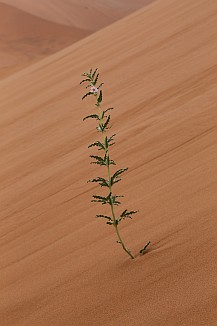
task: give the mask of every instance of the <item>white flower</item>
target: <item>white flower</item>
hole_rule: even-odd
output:
[[[92,86],[89,91],[90,93],[97,94],[98,92],[98,88],[94,86]]]

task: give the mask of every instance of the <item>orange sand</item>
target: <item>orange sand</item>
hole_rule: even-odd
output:
[[[0,325],[9,326],[132,326],[215,326],[217,318],[216,298],[217,288],[216,262],[217,258],[217,199],[217,144],[217,2],[210,0],[158,0],[153,4],[65,49],[0,82],[0,195],[1,201],[0,216]],[[100,191],[85,181],[100,174],[96,167],[89,164],[87,145],[97,137],[94,128],[94,122],[82,122],[82,118],[94,109],[91,99],[81,103],[83,91],[79,85],[80,74],[91,66],[99,66],[105,83],[104,104],[116,107],[113,116],[113,132],[117,132],[117,144],[112,151],[112,156],[118,163],[118,167],[130,167],[123,181],[117,185],[117,192],[125,194],[124,207],[141,210],[137,217],[121,224],[121,233],[130,249],[136,254],[148,240],[152,242],[148,253],[134,261],[130,260],[116,242],[113,228],[94,218],[95,214],[101,212],[101,207],[90,203],[91,195]]]
[[[0,32],[1,30],[0,39],[0,77],[2,78],[16,71],[21,69],[26,65],[45,57],[69,45],[90,34],[90,31],[84,30],[74,27],[70,27],[47,21],[10,6],[0,3]]]
[[[99,0],[82,2],[77,0],[54,0],[50,1],[40,0],[2,0],[0,4],[0,80],[37,61],[70,45],[95,31],[100,29],[155,0],[116,0],[112,2]]]
[[[1,0],[1,2],[11,5],[29,13],[53,22],[61,24],[80,28],[82,29],[95,31],[119,19],[153,1],[153,0],[88,0],[38,0]]]

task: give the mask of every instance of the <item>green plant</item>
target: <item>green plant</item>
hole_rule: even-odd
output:
[[[98,69],[92,70],[91,68],[90,73],[86,72],[82,74],[83,79],[80,84],[87,83],[86,89],[89,89],[87,93],[82,97],[82,100],[89,96],[94,96],[96,102],[95,105],[97,108],[97,113],[86,116],[83,120],[91,119],[95,119],[97,123],[97,130],[101,135],[101,140],[98,140],[88,146],[88,148],[95,147],[104,154],[102,156],[94,155],[89,156],[94,160],[90,163],[105,167],[107,171],[107,179],[100,176],[88,181],[88,182],[97,183],[102,187],[106,187],[108,190],[107,196],[93,195],[92,203],[93,202],[101,203],[103,205],[109,205],[111,211],[110,215],[99,214],[95,217],[105,219],[107,224],[114,227],[118,237],[118,242],[126,253],[133,259],[136,258],[126,246],[120,234],[119,227],[120,222],[127,218],[131,219],[133,215],[137,213],[137,211],[130,210],[125,209],[118,217],[114,207],[121,205],[120,198],[124,196],[114,195],[113,188],[115,184],[121,181],[121,177],[124,172],[128,170],[128,168],[117,169],[112,175],[111,166],[117,165],[110,157],[109,152],[109,148],[115,144],[114,140],[115,134],[108,136],[107,131],[111,128],[110,125],[111,117],[110,113],[113,108],[102,109],[103,93],[102,89],[103,83],[98,83],[99,76]],[[140,254],[143,254],[150,243],[149,241],[140,251]]]

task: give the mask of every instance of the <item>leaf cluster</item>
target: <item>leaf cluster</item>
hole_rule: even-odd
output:
[[[103,218],[107,219],[107,220],[106,224],[111,225],[113,225],[114,224],[112,218],[109,216],[101,214],[99,214],[95,216],[97,217],[95,218]]]
[[[136,214],[138,211],[129,211],[126,209],[121,213],[120,217],[119,222],[126,218],[128,218],[132,219],[132,215]]]
[[[120,169],[115,172],[111,178],[111,186],[115,184],[116,183],[120,182],[122,179],[120,177],[124,172],[128,170],[128,168],[123,168],[125,169]]]
[[[110,225],[114,225],[114,224],[118,225],[123,219],[128,218],[132,218],[132,215],[137,213],[137,211],[128,211],[127,209],[125,210],[124,210],[120,216],[120,218],[115,220],[115,221],[109,216],[101,214],[95,216],[98,218],[104,218],[108,220],[106,223]],[[111,193],[110,193],[108,197],[97,196],[93,196],[94,200],[91,201],[94,202],[98,202],[103,204],[101,205],[107,204],[111,205],[111,201],[110,199],[111,197],[116,197],[111,200],[113,200],[117,203],[114,205],[118,205],[121,203],[115,199],[118,197],[124,197],[122,196],[112,196]],[[141,254],[143,250],[145,250],[148,245],[148,243],[140,252]]]
[[[107,152],[109,147],[115,144],[115,142],[112,142],[115,135],[115,134],[110,137],[108,138],[106,135],[105,139],[104,143],[103,143],[99,141],[95,141],[95,142],[90,144],[88,147],[89,148],[94,147],[98,147],[98,150],[105,150],[103,151]]]
[[[102,83],[97,86],[98,79],[99,77],[98,68],[96,68],[93,72],[93,69],[91,68],[89,73],[87,72],[86,72],[81,75],[85,78],[79,83],[81,84],[86,82],[90,82],[89,83],[86,87],[87,88],[95,86],[98,90],[102,87],[103,83]],[[101,89],[98,98],[96,93],[95,95],[93,92],[87,92],[82,98],[82,100],[86,98],[87,96],[94,95],[97,97],[97,104],[95,105],[99,106],[102,101],[102,96],[103,98],[102,91]]]
[[[90,155],[91,158],[95,160],[96,161],[91,162],[91,164],[97,164],[101,166],[103,166],[116,165],[114,161],[110,159],[109,155],[107,153],[103,156],[105,157],[101,157],[96,155]]]
[[[99,73],[97,73],[98,69],[97,67],[93,73],[93,69],[91,67],[89,74],[88,72],[84,72],[82,75],[83,77],[87,77],[81,81],[80,84],[84,83],[85,82],[90,82],[95,86],[97,83],[99,75]]]
[[[120,205],[122,203],[116,199],[124,196],[122,196],[114,195],[110,192],[108,196],[107,197],[96,195],[91,196],[94,198],[92,201],[93,202],[101,203],[103,205],[107,204],[111,206],[115,205],[116,206]]]
[[[99,125],[99,131],[102,132],[104,132],[107,128],[108,130],[108,127],[111,117],[109,114],[108,117],[107,117],[105,122],[103,123],[104,122],[100,122]],[[102,121],[102,119],[100,120]]]
[[[87,182],[97,183],[102,187],[106,187],[110,188],[110,185],[109,180],[107,180],[102,177],[99,177],[92,179]]]

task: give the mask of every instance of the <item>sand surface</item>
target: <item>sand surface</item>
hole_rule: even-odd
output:
[[[124,326],[128,325],[143,326],[215,326],[217,318],[217,274],[216,270],[217,252],[217,175],[216,171],[217,161],[217,2],[210,0],[159,0],[140,11],[9,77],[0,82],[0,226],[0,325],[9,326]],[[101,207],[90,203],[91,195],[100,191],[85,181],[102,173],[94,166],[89,165],[88,155],[95,152],[86,149],[89,143],[97,139],[93,122],[82,122],[83,117],[94,110],[91,99],[81,103],[83,91],[79,84],[80,74],[91,67],[99,66],[104,83],[104,106],[115,106],[112,121],[117,144],[110,153],[120,167],[130,167],[122,182],[117,185],[117,192],[125,195],[123,208],[139,209],[139,214],[131,221],[125,221],[120,227],[122,235],[127,244],[136,255],[141,247],[150,239],[151,245],[148,254],[131,261],[117,244],[113,228],[94,218],[95,214],[102,212]]]
[[[81,29],[74,27],[70,27],[58,24],[59,23],[50,22],[11,6],[0,3],[0,78],[3,78],[8,75],[15,72],[17,70],[21,70],[23,67],[32,63],[70,45],[91,33],[91,31]]]
[[[92,1],[64,0],[18,0],[0,0],[0,80],[43,58],[64,48],[92,33],[106,26],[138,9],[154,1],[155,0],[119,0],[109,1],[96,0]]]
[[[35,15],[50,21],[65,25],[71,26],[94,31],[99,29],[109,24],[144,6],[149,3],[153,2],[153,0],[88,0],[38,0],[1,0],[0,2],[8,4]]]

